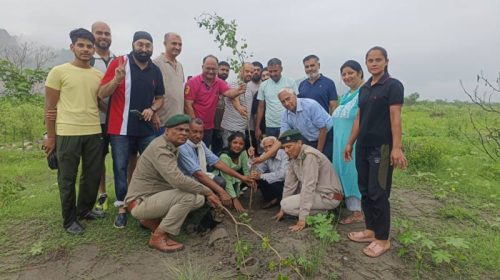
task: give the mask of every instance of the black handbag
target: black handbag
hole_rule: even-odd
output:
[[[47,158],[48,167],[52,170],[56,170],[58,169],[58,165],[57,156],[55,151],[53,151]]]

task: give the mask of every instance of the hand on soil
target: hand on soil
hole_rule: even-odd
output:
[[[274,217],[273,215],[273,219],[277,220],[275,221],[279,221],[283,218],[284,214],[284,213],[281,209]]]
[[[299,220],[296,224],[296,225],[289,227],[289,230],[292,232],[297,232],[303,230],[305,228],[306,224],[305,220]]]

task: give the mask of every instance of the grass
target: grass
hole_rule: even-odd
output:
[[[487,276],[493,278],[500,278],[500,161],[496,162],[490,159],[475,146],[465,139],[467,135],[471,138],[475,136],[468,122],[468,109],[476,109],[461,105],[440,104],[439,106],[430,106],[426,105],[407,106],[404,111],[405,138],[417,140],[426,139],[428,145],[432,145],[443,151],[437,162],[430,163],[431,168],[422,168],[395,173],[395,181],[398,186],[432,193],[443,205],[438,211],[440,224],[426,225],[417,221],[416,227],[436,237],[443,237],[452,236],[462,238],[470,244],[470,249],[464,254],[455,252],[456,261],[450,266],[450,270],[441,271],[445,276],[449,273],[455,273],[465,278],[481,279]],[[426,158],[425,152],[417,151],[424,162]],[[437,268],[431,265],[427,270],[432,271]],[[426,155],[429,159],[434,157]]]
[[[428,262],[423,268],[424,275],[434,278],[479,279],[500,278],[500,161],[495,162],[488,158],[476,147],[467,141],[465,135],[475,136],[468,122],[468,111],[472,107],[461,104],[440,104],[429,103],[412,106],[406,106],[403,111],[404,138],[407,143],[413,143],[412,150],[407,152],[407,156],[413,160],[409,163],[419,163],[418,168],[395,172],[394,183],[399,187],[432,194],[442,205],[436,210],[439,223],[427,224],[425,216],[415,220],[415,229],[423,232],[433,239],[439,240],[446,237],[463,238],[471,248],[467,250],[450,250],[453,260],[449,265],[440,267]],[[19,269],[22,265],[33,261],[33,257],[41,258],[59,250],[69,250],[83,244],[95,244],[106,254],[121,255],[131,251],[144,249],[149,233],[138,228],[132,218],[126,231],[113,228],[113,220],[117,210],[110,205],[107,218],[99,221],[85,222],[86,235],[76,237],[67,235],[62,229],[59,196],[56,180],[56,172],[47,168],[44,155],[36,146],[31,150],[12,148],[11,143],[0,147],[0,260],[16,259],[8,263],[0,261],[0,273]],[[25,130],[40,136],[43,129],[40,119],[41,112],[39,108],[29,109],[29,103],[20,116],[13,104],[4,106],[4,100],[0,100],[0,118],[4,124],[16,125],[16,131]],[[204,267],[188,263],[175,267],[180,279],[190,279],[190,271],[205,271]],[[111,159],[107,156],[108,177],[112,176]],[[110,197],[115,198],[111,180],[107,185]],[[7,139],[0,134],[0,146],[6,140],[12,142],[10,133]],[[407,262],[415,262],[411,257],[404,257]],[[12,118],[26,120],[22,124]],[[36,103],[32,107],[41,105]],[[16,143],[23,142],[17,139]]]
[[[135,219],[129,219],[129,226],[126,231],[113,228],[113,223],[117,210],[113,206],[109,207],[106,219],[82,222],[87,231],[81,236],[69,236],[63,229],[56,175],[56,171],[50,171],[46,165],[44,156],[40,150],[28,151],[13,151],[4,149],[0,151],[0,184],[2,188],[14,181],[22,185],[24,189],[14,194],[2,194],[1,200],[4,205],[0,210],[0,258],[17,256],[22,260],[18,265],[34,256],[46,254],[58,250],[69,250],[83,244],[96,244],[105,254],[120,255],[135,250],[143,249],[149,237],[149,233],[135,226]],[[0,273],[18,269],[16,267],[0,267]],[[111,197],[114,197],[113,185],[108,183],[108,191]],[[108,159],[108,167],[111,161]]]

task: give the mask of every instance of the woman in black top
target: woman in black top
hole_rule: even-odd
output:
[[[362,197],[362,206],[365,216],[366,231],[348,233],[348,238],[356,242],[364,242],[371,243],[362,250],[367,256],[378,257],[390,249],[389,233],[390,229],[390,209],[389,198],[392,181],[392,172],[394,167],[406,168],[407,161],[402,150],[402,142],[401,110],[404,99],[404,89],[402,83],[388,75],[388,59],[386,50],[381,47],[373,47],[367,53],[365,59],[368,70],[372,76],[360,89],[359,98],[359,107],[350,138],[344,150],[344,159],[347,161],[351,160],[352,146],[356,140],[356,166],[358,173],[358,183]]]

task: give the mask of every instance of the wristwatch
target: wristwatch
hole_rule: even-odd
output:
[[[155,114],[157,112],[157,108],[156,110],[152,105],[150,108]]]

